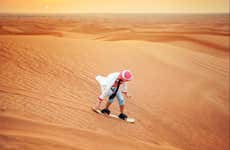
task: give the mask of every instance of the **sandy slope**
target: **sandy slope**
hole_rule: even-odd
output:
[[[222,27],[226,30],[211,30],[213,24],[208,24],[209,33],[202,33],[206,28],[190,28],[194,25],[181,23],[176,25],[172,23],[169,31],[165,32],[167,26],[162,25],[155,28],[150,28],[152,22],[143,23],[143,19],[138,21],[126,18],[114,26],[110,25],[116,19],[95,19],[91,19],[79,22],[73,19],[66,20],[50,18],[50,22],[45,24],[46,19],[36,18],[31,20],[27,18],[19,20],[20,25],[14,24],[15,18],[7,18],[5,21],[1,20],[0,39],[0,149],[74,149],[78,150],[99,149],[106,149],[171,150],[227,150],[229,145],[229,53],[228,28]],[[132,70],[135,76],[134,80],[129,85],[129,90],[134,99],[127,100],[126,114],[137,119],[136,124],[129,124],[121,121],[100,116],[94,113],[90,109],[94,104],[99,93],[99,87],[95,80],[97,74],[105,75],[114,71],[118,71],[124,68],[128,68]],[[114,113],[118,113],[117,101],[111,108]],[[181,26],[190,26],[186,31],[180,31]],[[175,32],[171,33],[174,28]]]

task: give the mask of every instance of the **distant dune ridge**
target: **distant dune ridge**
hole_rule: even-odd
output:
[[[51,150],[63,149],[86,150],[98,149],[125,150],[229,150],[229,27],[229,16],[224,14],[200,15],[172,15],[160,14],[156,15],[138,14],[133,15],[127,14],[120,15],[110,14],[84,14],[64,16],[12,16],[4,15],[0,16],[0,149],[38,150],[42,149]],[[126,100],[126,107],[125,112],[136,119],[135,124],[129,124],[119,120],[104,117],[92,112],[91,107],[96,103],[97,97],[100,92],[99,86],[95,79],[96,74],[102,75],[128,68],[134,73],[134,80],[129,83],[129,91],[133,98]],[[119,113],[117,100],[110,108],[115,114]]]

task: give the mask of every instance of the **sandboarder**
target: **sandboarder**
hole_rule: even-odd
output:
[[[110,113],[109,107],[113,102],[115,97],[117,98],[119,102],[120,110],[119,118],[124,120],[128,118],[128,116],[122,111],[124,111],[125,101],[122,94],[123,93],[126,98],[130,98],[132,97],[128,95],[127,86],[127,82],[132,80],[133,76],[131,72],[128,70],[122,70],[121,72],[117,72],[111,73],[106,77],[100,76],[100,75],[96,77],[96,79],[99,83],[101,87],[101,92],[102,92],[100,96],[98,96],[98,100],[95,107],[92,109],[96,110],[100,109],[101,104],[104,99],[108,97],[108,100],[105,108],[101,110],[102,113],[107,114],[109,115]],[[121,90],[120,88],[121,85]]]

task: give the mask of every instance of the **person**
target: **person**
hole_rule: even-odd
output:
[[[115,97],[117,98],[119,103],[120,109],[120,113],[118,117],[124,120],[129,117],[125,114],[124,113],[125,101],[123,97],[123,94],[126,98],[130,98],[132,97],[128,95],[127,86],[127,82],[131,81],[133,78],[133,77],[132,73],[128,70],[123,70],[119,72],[110,73],[107,77],[100,76],[100,75],[96,77],[96,79],[99,83],[101,87],[101,92],[102,92],[100,96],[98,96],[98,100],[95,107],[92,109],[96,110],[100,109],[101,104],[104,99],[108,97],[108,100],[105,108],[101,110],[102,113],[107,114],[109,115],[110,113],[109,107],[113,102]]]

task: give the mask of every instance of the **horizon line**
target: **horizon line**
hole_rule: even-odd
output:
[[[75,14],[230,14],[230,12],[34,12],[30,13],[26,12],[0,12],[0,15],[6,14],[9,15],[56,15],[54,14],[59,15],[66,15],[70,14],[68,15]]]

